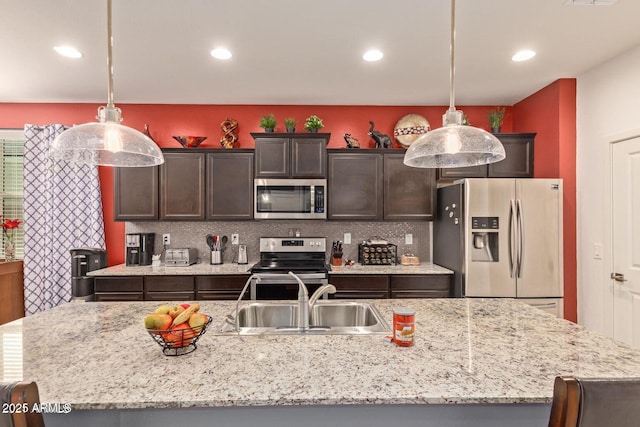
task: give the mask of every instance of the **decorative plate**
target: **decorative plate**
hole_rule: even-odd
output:
[[[397,141],[402,147],[407,148],[421,135],[430,131],[430,124],[427,119],[420,115],[416,114],[409,114],[402,117],[396,124],[394,130],[394,136]]]

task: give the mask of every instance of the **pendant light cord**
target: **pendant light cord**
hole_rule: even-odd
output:
[[[449,111],[455,111],[454,101],[455,93],[455,87],[454,83],[455,77],[455,65],[454,61],[455,53],[455,0],[451,0],[451,17],[450,40],[450,104]]]
[[[107,50],[108,80],[108,97],[107,108],[114,108],[113,89],[113,64],[112,51],[113,47],[112,24],[112,0],[107,0],[107,33],[108,43]]]

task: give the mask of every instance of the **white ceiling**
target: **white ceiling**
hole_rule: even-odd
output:
[[[113,0],[115,103],[216,104],[443,105],[449,101],[449,0]],[[568,6],[566,0],[457,0],[456,105],[511,105],[559,78],[574,77],[640,43],[640,0],[620,0],[612,6]],[[0,0],[0,102],[107,102],[106,45],[106,0]],[[76,45],[86,56],[76,61],[61,57],[51,48],[62,43]],[[511,55],[523,47],[538,51],[533,61],[513,64]],[[386,55],[379,63],[365,63],[361,58],[365,49],[377,47]],[[226,45],[235,55],[225,63],[209,56],[210,49]]]

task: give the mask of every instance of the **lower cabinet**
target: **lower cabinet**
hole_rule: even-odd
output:
[[[115,276],[113,277],[96,277],[94,281],[95,295],[95,300],[99,302],[114,301],[144,301],[144,290],[143,277],[129,277]]]
[[[152,301],[195,300],[194,276],[146,276],[144,279],[144,284],[145,300]]]
[[[328,296],[329,298],[344,299],[384,299],[389,298],[389,276],[383,275],[331,275],[328,281],[336,287],[336,293]]]
[[[447,298],[452,296],[451,283],[451,275],[397,275],[390,278],[390,288],[391,298]]]
[[[232,275],[228,276],[195,276],[196,292],[196,300],[237,300],[245,284],[250,275]],[[248,289],[244,294],[244,299],[248,299],[250,293]]]

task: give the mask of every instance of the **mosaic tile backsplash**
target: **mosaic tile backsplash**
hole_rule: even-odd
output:
[[[237,255],[237,246],[231,246],[231,233],[238,233],[240,244],[246,244],[249,263],[256,262],[259,258],[258,242],[260,237],[288,237],[290,228],[299,228],[301,237],[326,237],[329,252],[333,240],[343,240],[344,233],[351,233],[352,244],[343,244],[344,259],[358,260],[358,243],[375,236],[379,236],[398,246],[398,254],[413,253],[423,261],[431,261],[431,222],[359,222],[305,221],[301,220],[283,221],[275,221],[225,222],[126,222],[125,227],[126,233],[155,232],[155,253],[162,253],[162,234],[169,233],[171,241],[169,248],[195,247],[203,263],[209,261],[209,249],[204,238],[208,234],[227,235],[229,240],[224,258],[225,263],[234,262]],[[405,244],[405,234],[413,234],[413,243],[409,245]]]

